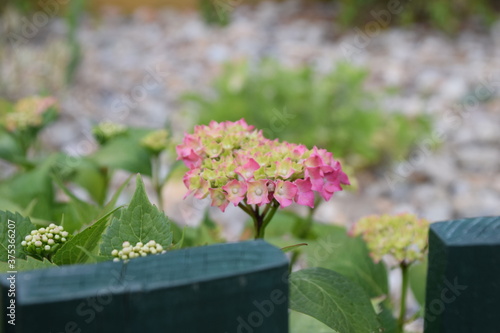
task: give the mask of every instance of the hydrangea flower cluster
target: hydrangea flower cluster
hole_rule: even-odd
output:
[[[224,211],[229,203],[243,208],[241,204],[262,206],[275,202],[282,207],[286,207],[293,203],[314,207],[314,192],[319,193],[325,200],[329,200],[335,192],[342,190],[342,185],[348,185],[349,181],[339,162],[328,151],[316,147],[309,149],[303,145],[266,139],[260,131],[256,130],[242,119],[235,122],[230,121],[219,123],[212,121],[208,126],[202,125],[195,127],[194,134],[186,134],[182,143],[176,147],[179,160],[183,160],[189,169],[184,178],[184,183],[188,190],[186,196],[193,193],[195,197],[200,199],[210,196],[213,205]]]
[[[161,245],[156,243],[154,240],[150,240],[148,243],[144,244],[142,242],[138,242],[134,247],[127,241],[123,242],[121,250],[115,249],[111,253],[114,259],[112,260],[116,262],[122,260],[127,261],[134,258],[140,257],[144,257],[148,255],[152,255],[164,253],[166,252]]]
[[[152,132],[145,136],[141,141],[141,145],[150,151],[154,154],[157,155],[164,150],[168,148],[169,144],[169,132],[165,129],[161,129]]]
[[[44,121],[44,113],[58,104],[54,97],[43,97],[35,96],[33,97],[25,98],[18,101],[13,107],[11,112],[7,112],[3,114],[0,113],[0,124],[4,125],[7,130],[12,132],[18,130],[24,130],[30,128],[36,128],[42,126]]]
[[[93,128],[93,134],[96,139],[100,144],[104,144],[108,141],[118,136],[127,132],[127,127],[123,125],[111,122],[102,122]]]
[[[68,232],[63,230],[65,229],[61,226],[57,226],[52,223],[46,228],[42,227],[37,230],[30,231],[32,232],[24,238],[26,239],[20,243],[25,249],[27,253],[35,256],[39,256],[48,258],[64,243],[68,240],[70,236]]]
[[[426,219],[419,219],[413,214],[394,215],[370,216],[361,219],[355,224],[352,230],[352,235],[361,235],[365,241],[375,262],[379,262],[385,255],[391,255],[400,263],[408,265],[416,261],[423,259],[428,246],[427,239],[429,223]]]

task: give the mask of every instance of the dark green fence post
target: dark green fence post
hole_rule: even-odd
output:
[[[37,333],[81,333],[85,332],[130,333],[168,332],[173,333],[288,333],[288,262],[282,251],[263,241],[251,241],[241,243],[212,245],[169,252],[165,254],[135,259],[127,263],[117,262],[106,262],[89,265],[79,265],[27,272],[17,274],[16,326],[12,326],[3,321],[3,331],[8,332]],[[8,283],[5,275],[1,278],[2,315],[5,319]]]
[[[429,261],[427,281],[425,317],[425,333],[500,333],[500,217],[482,217],[442,222],[431,225],[429,235]]]

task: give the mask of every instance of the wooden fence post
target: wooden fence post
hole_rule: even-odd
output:
[[[479,217],[436,223],[431,225],[429,235],[429,260],[426,295],[425,322],[425,333],[500,333],[500,217]]]
[[[4,275],[1,280],[2,329],[6,332],[39,333],[77,333],[92,332],[147,333],[151,332],[188,333],[288,333],[288,262],[282,251],[263,241],[250,241],[240,243],[212,245],[169,252],[165,254],[134,259],[126,263],[110,261],[96,264],[80,265],[18,273],[16,279],[16,326],[7,325],[5,317],[8,283]]]

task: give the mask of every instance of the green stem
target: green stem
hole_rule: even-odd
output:
[[[159,157],[159,155],[154,155],[156,156],[153,156],[151,161],[152,165],[152,182],[158,201],[158,206],[160,211],[163,211],[163,207],[162,182],[160,181],[160,177],[161,161]]]
[[[321,202],[321,198],[317,197],[316,197],[315,201],[314,206],[313,208],[309,208],[305,223],[301,229],[300,228],[299,238],[305,239],[308,238],[313,225],[313,216],[317,208]]]
[[[272,219],[277,210],[279,206],[279,203],[275,201],[269,204],[268,203],[268,207],[266,207],[265,212],[267,214],[263,214],[262,234],[262,238],[263,238],[265,229]],[[271,207],[272,208],[268,209],[270,205]]]
[[[238,207],[239,207],[246,213],[251,217],[253,218],[254,216],[254,214],[252,210],[248,208],[249,207],[240,202],[238,205]]]
[[[276,211],[279,206],[279,202],[274,201],[266,205],[266,207],[262,213],[260,213],[260,208],[256,205],[253,207],[250,205],[241,202],[237,205],[253,219],[254,225],[255,235],[255,239],[260,239],[264,238],[265,233],[265,229],[273,217]]]
[[[409,277],[408,266],[405,262],[401,262],[400,265],[402,276],[402,282],[401,297],[400,310],[398,322],[398,333],[402,333],[404,332],[404,328],[406,312],[406,303],[408,284]]]

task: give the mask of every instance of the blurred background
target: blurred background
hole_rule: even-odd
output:
[[[82,0],[4,0],[0,8],[0,116],[7,113],[8,106],[32,95],[55,96],[60,104],[58,118],[42,128],[34,143],[41,158],[58,151],[71,157],[93,156],[106,143],[91,133],[102,122],[148,129],[168,128],[173,146],[196,124],[244,118],[270,137],[327,148],[341,161],[354,181],[350,189],[339,194],[314,212],[318,220],[331,223],[349,224],[368,214],[410,212],[433,221],[464,217],[500,214],[500,38],[499,3],[492,0],[443,0],[416,2],[389,0],[287,1],[201,0],[146,0],[141,2],[125,0],[86,1]],[[19,161],[14,158],[6,134],[0,136],[0,203],[6,206],[27,206],[41,196],[64,197],[64,193],[33,192],[21,200],[13,192],[14,180],[19,178]],[[188,224],[196,224],[207,204],[182,199],[185,193],[180,170],[162,190],[166,215]],[[214,218],[227,226],[227,239],[238,237],[241,226],[230,223],[239,212],[231,211],[224,216],[214,211]],[[72,185],[79,197],[95,199],[101,195],[86,188],[91,178],[78,178]],[[116,171],[109,181],[116,189],[132,172],[140,172],[142,167],[135,164]],[[168,169],[176,157],[172,152],[162,156],[162,169]],[[126,144],[118,149],[124,154],[140,160]],[[94,161],[101,170],[108,155],[105,151]],[[30,186],[34,183],[29,179],[19,186]]]

